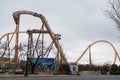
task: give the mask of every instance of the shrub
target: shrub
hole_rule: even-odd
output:
[[[60,64],[59,67],[59,73],[67,74],[71,74],[70,68],[69,64]]]
[[[109,72],[109,70],[110,66],[108,65],[103,65],[103,70],[107,72]]]
[[[118,75],[118,66],[116,64],[112,64],[110,71],[110,74],[113,75]]]
[[[109,73],[110,66],[108,65],[104,65],[100,68],[101,74],[107,74],[108,71]]]

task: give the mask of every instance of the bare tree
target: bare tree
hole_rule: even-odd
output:
[[[117,25],[117,26],[120,30],[120,0],[109,0],[110,7],[109,5],[110,8],[107,10],[106,11],[109,17],[113,20],[114,20]]]

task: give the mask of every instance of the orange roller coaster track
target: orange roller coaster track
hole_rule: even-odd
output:
[[[2,67],[3,62],[4,63],[8,62],[7,61],[5,62],[4,59],[6,52],[7,52],[9,56],[11,54],[9,53],[13,50],[10,50],[11,41],[13,40],[13,41],[14,41],[14,56],[13,58],[16,69],[19,67],[17,67],[19,63],[19,55],[18,57],[19,51],[19,47],[22,47],[18,44],[20,44],[20,39],[19,41],[20,34],[26,34],[24,33],[28,34],[28,31],[20,31],[20,16],[24,14],[31,15],[34,17],[35,17],[39,18],[41,22],[41,26],[39,27],[38,28],[38,29],[29,30],[32,35],[31,35],[31,40],[33,40],[34,40],[33,37],[34,37],[33,35],[36,34],[37,34],[36,38],[37,38],[36,44],[34,44],[33,41],[31,41],[32,43],[29,45],[34,45],[34,48],[31,49],[33,49],[37,46],[36,45],[39,45],[38,41],[41,40],[42,52],[43,53],[44,51],[44,55],[43,58],[46,54],[47,57],[49,54],[51,48],[52,50],[53,45],[55,49],[56,48],[57,53],[59,56],[60,62],[61,64],[65,64],[68,63],[65,57],[61,47],[59,43],[59,35],[54,33],[51,29],[45,17],[41,14],[35,13],[36,12],[26,11],[16,11],[18,12],[14,12],[13,15],[14,20],[16,24],[16,27],[14,32],[7,33],[0,37],[0,41],[6,38],[6,43],[5,41],[6,46],[4,48],[3,52],[0,56],[0,60],[1,60],[0,62]],[[46,37],[44,37],[45,35],[46,33],[49,36],[50,40],[48,40],[52,43],[47,43],[51,45],[47,45],[46,50],[45,52],[44,47],[44,45],[45,41],[44,41]],[[38,47],[34,50],[32,50],[33,52],[33,54],[35,54],[34,52],[36,51],[36,55],[37,53],[38,55]],[[13,64],[12,63],[12,62],[9,61],[9,63]],[[14,36],[14,39],[16,40],[14,40],[13,39]],[[12,45],[13,47],[13,44]]]
[[[116,62],[117,56],[120,62],[120,58],[117,51],[115,47],[111,42],[104,40],[100,40],[96,41],[88,45],[86,49],[85,49],[81,55],[75,62],[78,63],[78,62],[83,56],[86,52],[88,49],[89,51],[90,56],[89,54],[89,61],[91,66],[91,57],[90,54],[91,56],[91,52],[90,48],[94,45],[98,43],[99,43],[103,42],[108,44],[113,48],[114,52],[114,57],[113,64],[117,63]]]

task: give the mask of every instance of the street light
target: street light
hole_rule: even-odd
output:
[[[31,53],[31,42],[32,34],[30,30],[27,31],[28,35],[28,43],[27,50],[27,54],[26,65],[25,72],[24,76],[28,76],[28,61],[29,57],[28,59],[29,55],[27,55]]]

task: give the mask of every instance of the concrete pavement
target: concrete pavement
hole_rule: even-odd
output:
[[[0,80],[120,80],[120,75],[97,75],[87,76],[73,75],[45,75],[37,74],[35,75],[29,74],[28,77],[25,77],[23,74],[19,75],[21,74],[17,75],[14,75],[12,74],[8,76],[7,74],[5,75],[0,75]]]

